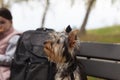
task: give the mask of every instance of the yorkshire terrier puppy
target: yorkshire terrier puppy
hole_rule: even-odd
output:
[[[80,47],[78,46],[79,44],[79,40],[77,40],[77,36],[78,30],[73,30],[73,32],[70,26],[67,27],[65,32],[55,32],[49,35],[53,38],[50,40],[46,40],[44,44],[44,50],[50,61],[55,63],[56,65],[56,67],[55,80],[87,80],[86,78],[82,78],[81,74],[80,67],[78,64],[78,63],[75,52],[74,52],[77,47]]]

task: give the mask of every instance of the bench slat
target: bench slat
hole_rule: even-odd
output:
[[[103,78],[107,79],[111,80],[109,79],[114,80],[120,80],[120,63],[105,62],[98,61],[86,59],[79,59],[81,62],[85,67],[85,68],[87,75],[92,76]]]
[[[101,43],[87,42],[82,42],[80,43],[80,47],[79,51],[76,52],[78,56],[83,56],[97,58],[108,59],[113,60],[120,61],[120,45],[116,44],[107,44]]]

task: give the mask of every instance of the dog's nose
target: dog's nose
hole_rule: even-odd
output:
[[[45,40],[44,44],[48,43],[46,42]]]

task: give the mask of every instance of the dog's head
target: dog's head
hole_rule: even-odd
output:
[[[50,40],[46,40],[44,43],[44,50],[48,57],[50,61],[57,63],[63,63],[67,61],[72,58],[74,58],[75,54],[74,55],[74,50],[77,45],[79,41],[78,39],[77,41],[77,36],[78,30],[73,30],[73,32],[70,26],[68,26],[65,31],[66,32],[55,32],[49,35],[53,38]]]

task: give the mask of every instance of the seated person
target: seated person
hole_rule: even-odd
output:
[[[7,9],[5,8],[0,8],[0,80],[9,80],[10,74],[10,65],[12,58],[14,54],[14,52],[16,48],[16,44],[18,39],[19,39],[20,35],[16,35],[18,34],[22,34],[20,33],[14,29],[12,24],[13,24],[11,12]]]

